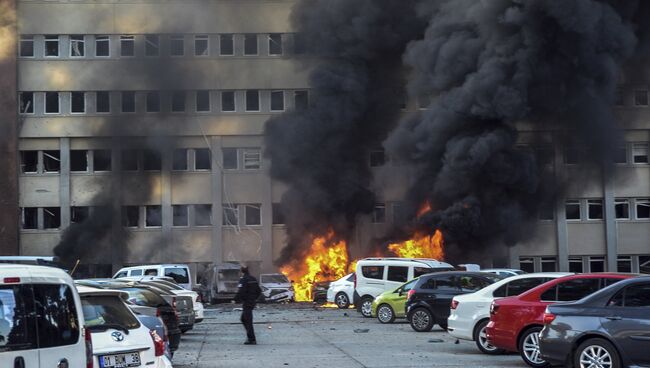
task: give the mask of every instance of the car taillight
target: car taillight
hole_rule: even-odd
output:
[[[155,352],[155,356],[160,356],[164,355],[165,351],[165,345],[164,341],[154,330],[150,330],[150,334],[153,340],[154,344]]]
[[[459,302],[457,300],[453,299],[451,305],[451,309],[453,310],[457,309],[457,308],[459,304]]]
[[[493,302],[490,307],[490,314],[496,314],[499,308],[499,305],[494,302]]]
[[[555,320],[556,316],[554,314],[550,313],[548,311],[544,313],[543,318],[543,322],[546,326],[547,325],[551,323]]]
[[[413,289],[412,289],[408,291],[407,296],[407,300],[410,300],[413,295],[415,294],[415,290]]]
[[[83,331],[84,335],[85,346],[86,360],[86,368],[93,368],[94,365],[93,360],[93,350],[91,332],[87,329],[85,327]]]
[[[20,283],[20,278],[18,277],[5,277],[3,281],[4,281],[5,285],[6,284]]]

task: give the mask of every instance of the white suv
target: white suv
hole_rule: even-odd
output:
[[[518,295],[533,288],[556,278],[570,275],[570,273],[541,273],[525,274],[506,278],[490,285],[474,293],[456,296],[452,298],[451,312],[448,318],[448,333],[459,339],[475,341],[477,346],[484,354],[499,354],[504,352],[491,345],[487,341],[485,329],[490,319],[490,306],[495,299]]]
[[[366,317],[371,317],[372,303],[375,297],[384,292],[398,287],[408,281],[428,273],[454,270],[454,267],[450,264],[433,259],[391,258],[366,258],[358,262],[356,268],[356,278],[354,294],[353,298],[359,312]]]

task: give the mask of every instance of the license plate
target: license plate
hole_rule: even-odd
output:
[[[141,366],[141,363],[139,353],[133,353],[99,356],[100,368],[121,368],[136,367]]]

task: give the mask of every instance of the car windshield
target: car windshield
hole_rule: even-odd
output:
[[[173,278],[175,282],[179,283],[180,284],[184,284],[189,283],[189,277],[188,272],[186,268],[178,267],[174,267],[176,268],[166,268],[165,271],[165,276]]]
[[[153,292],[149,290],[138,288],[125,288],[120,290],[128,292],[129,296],[128,301],[133,304],[142,306],[146,306],[155,307],[162,306],[166,304],[165,300],[161,297]]]
[[[130,330],[140,327],[138,320],[120,298],[118,295],[82,295],[81,299],[83,312],[86,326],[91,329],[106,329],[110,328],[122,330]]]
[[[261,278],[261,282],[264,283],[289,283],[289,281],[285,275],[277,274],[279,275],[262,275]]]

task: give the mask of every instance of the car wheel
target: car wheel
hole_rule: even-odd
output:
[[[432,314],[425,308],[420,307],[415,309],[410,316],[410,324],[413,329],[418,332],[427,332],[431,330],[434,324],[434,319]]]
[[[579,368],[620,368],[621,364],[620,357],[615,347],[611,343],[604,339],[599,338],[595,338],[584,341],[576,350],[574,358],[574,367]]]
[[[521,356],[525,363],[534,368],[540,368],[549,366],[549,364],[541,357],[539,345],[539,334],[542,329],[541,327],[532,327],[524,332],[519,341],[519,351]]]
[[[388,323],[392,323],[395,319],[395,315],[393,309],[387,304],[381,304],[377,309],[377,317],[379,321],[380,322],[385,324]]]
[[[350,304],[349,298],[348,298],[347,294],[343,292],[339,292],[335,297],[335,303],[339,309],[345,309],[349,308]]]
[[[486,330],[489,320],[482,320],[476,327],[474,333],[474,339],[479,350],[486,354],[493,355],[497,355],[506,352],[502,349],[497,348],[489,343],[487,339],[487,334]]]
[[[365,317],[369,318],[372,317],[372,305],[373,299],[374,298],[370,297],[365,296],[367,297],[362,298],[360,304],[360,308],[361,314]]]

